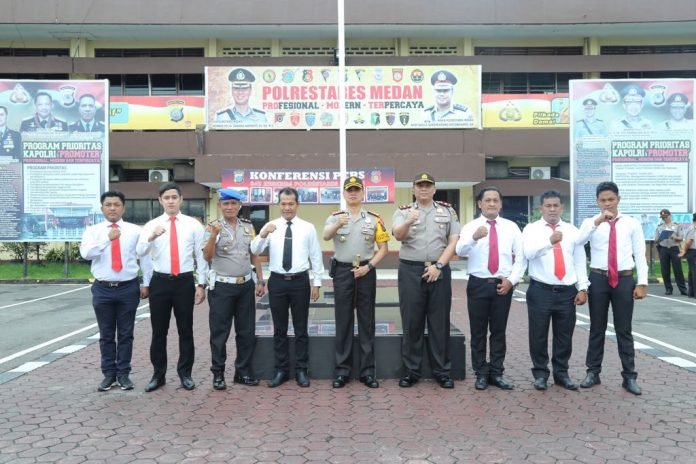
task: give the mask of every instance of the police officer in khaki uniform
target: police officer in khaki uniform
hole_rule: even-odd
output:
[[[449,204],[432,200],[436,191],[434,178],[427,172],[415,176],[413,191],[416,201],[411,204],[402,206],[394,213],[392,233],[397,240],[401,242],[398,282],[401,314],[403,330],[402,353],[404,373],[399,382],[400,387],[410,387],[419,380],[424,346],[424,332],[426,319],[428,324],[428,341],[433,375],[442,388],[454,388],[454,383],[450,376],[451,366],[448,350],[450,329],[451,289],[451,270],[448,264],[454,252],[460,230],[457,214]]]
[[[255,81],[255,77],[252,72],[244,68],[235,68],[229,74],[228,79],[230,83],[231,94],[234,102],[234,104],[216,112],[215,122],[230,122],[240,125],[267,125],[268,122],[264,111],[254,108],[250,106],[250,99],[252,92],[252,85]]]
[[[241,195],[233,189],[219,189],[219,205],[222,212],[222,218],[212,222],[205,231],[207,236],[203,250],[204,258],[210,263],[208,300],[209,309],[210,344],[212,357],[213,389],[224,390],[226,386],[224,374],[227,355],[226,344],[230,334],[233,318],[235,326],[237,356],[235,362],[234,383],[250,386],[258,385],[259,381],[252,374],[251,362],[255,346],[255,296],[262,296],[265,290],[260,258],[250,254],[250,244],[254,236],[254,229],[250,221],[238,216],[242,205]],[[252,275],[251,262],[254,266],[257,277],[255,285]]]
[[[654,239],[659,255],[662,276],[666,295],[673,295],[673,287],[671,277],[670,266],[673,269],[676,283],[681,295],[687,295],[687,289],[682,269],[681,260],[679,256],[680,248],[680,244],[683,240],[683,233],[678,224],[673,223],[671,213],[667,208],[660,211],[660,217],[663,222],[658,225],[654,235]]]
[[[352,366],[354,314],[354,308],[357,313],[359,336],[360,362],[360,381],[368,387],[376,389],[379,385],[375,373],[375,357],[374,353],[375,331],[376,267],[388,252],[389,237],[382,219],[378,214],[362,208],[364,189],[363,181],[357,177],[348,177],[344,183],[343,192],[348,211],[337,211],[327,219],[323,233],[324,240],[333,240],[335,249],[330,271],[334,284],[335,316],[336,326],[335,351],[336,368],[333,388],[342,388],[349,380]]]

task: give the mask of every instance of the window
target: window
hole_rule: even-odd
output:
[[[634,54],[665,54],[696,53],[696,44],[688,44],[684,45],[659,45],[637,46],[602,46],[600,49],[600,54],[605,55],[614,55],[619,54],[623,55]]]
[[[158,48],[153,49],[145,48],[127,49],[113,48],[104,48],[102,49],[95,49],[95,57],[118,58],[143,57],[204,57],[204,48]]]
[[[0,79],[17,79],[40,80],[69,80],[70,78],[69,74],[30,74],[8,73],[0,73]]]
[[[475,47],[475,55],[496,55],[500,56],[527,55],[583,55],[583,46],[570,47]]]
[[[583,79],[582,73],[484,73],[482,75],[482,92],[485,94],[522,94],[545,93],[563,93],[568,92],[568,81],[572,79]]]
[[[696,78],[696,70],[684,70],[680,71],[643,71],[621,72],[604,72],[599,75],[603,79],[634,79],[649,78],[653,79],[674,78]]]
[[[203,74],[134,74],[120,75],[97,75],[96,79],[108,79],[110,83],[110,95],[146,96],[179,95],[204,95],[204,81]]]
[[[32,57],[62,56],[69,56],[69,49],[55,48],[0,48],[0,56]]]
[[[163,214],[163,209],[157,200],[147,200],[126,200],[125,204],[126,208],[124,215],[124,220],[137,224],[144,224],[154,218]],[[194,217],[204,224],[206,220],[206,212],[205,208],[206,200],[198,199],[194,199],[190,200],[184,199],[181,208],[181,213]]]

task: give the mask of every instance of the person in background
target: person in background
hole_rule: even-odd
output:
[[[679,257],[685,257],[688,264],[687,293],[689,298],[696,298],[696,212],[692,216],[692,224],[688,229],[682,243],[682,248]]]
[[[660,211],[660,217],[663,222],[658,225],[655,232],[654,239],[659,254],[663,283],[665,287],[665,295],[673,295],[673,287],[671,279],[670,265],[674,273],[676,283],[681,295],[687,295],[687,288],[684,279],[683,272],[679,255],[680,250],[679,245],[683,239],[682,231],[678,224],[673,223],[671,213],[667,208]]]

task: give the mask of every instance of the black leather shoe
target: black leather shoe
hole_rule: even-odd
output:
[[[181,386],[185,389],[189,391],[194,389],[195,387],[195,383],[190,376],[182,376],[181,379]]]
[[[637,383],[636,379],[624,379],[623,384],[622,382],[622,387],[630,393],[634,394],[635,395],[641,395],[642,391],[640,387]]]
[[[213,384],[213,388],[216,390],[225,390],[227,387],[224,376],[225,375],[221,372],[215,372],[214,375]]]
[[[547,389],[547,379],[545,378],[536,378],[534,382],[533,383],[534,388],[541,391]]]
[[[665,291],[665,295],[671,295],[673,294],[673,290],[672,289],[668,289]]]
[[[166,382],[164,377],[153,377],[150,382],[146,385],[144,391],[147,392],[151,392],[156,390],[163,386]]]
[[[436,379],[440,386],[442,388],[446,389],[450,389],[454,388],[454,382],[450,376],[446,375],[442,375],[437,378]]]
[[[399,381],[399,386],[404,388],[408,388],[412,386],[416,383],[417,383],[419,379],[413,375],[411,374],[407,374],[403,376],[402,376]]]
[[[687,291],[683,290],[680,290],[680,294],[683,296],[688,296],[688,295]]]
[[[475,388],[478,390],[483,390],[487,389],[488,385],[488,380],[486,376],[477,376],[475,383]]]
[[[350,379],[348,376],[344,375],[337,375],[334,380],[333,383],[333,388],[342,388],[348,383]]]
[[[366,376],[361,376],[359,380],[366,386],[370,388],[378,388],[379,386],[379,382],[372,375],[368,375]]]
[[[301,369],[296,371],[295,375],[296,379],[296,383],[301,387],[309,387],[310,385],[310,380],[307,374],[307,370]]]
[[[101,392],[105,392],[111,389],[111,387],[117,383],[117,381],[116,376],[105,376],[101,383],[98,385],[97,390]]]
[[[599,374],[591,372],[588,372],[583,380],[580,384],[581,389],[582,388],[589,388],[595,385],[597,385],[601,384],[601,382]]]
[[[286,382],[289,378],[288,373],[286,372],[277,371],[272,380],[268,383],[268,387],[271,388],[275,388],[281,385]]]
[[[247,386],[257,386],[259,383],[259,379],[249,376],[243,376],[235,375],[232,381],[236,384],[241,384]]]
[[[514,385],[508,381],[502,376],[493,376],[489,378],[489,384],[493,385],[504,390],[512,390],[514,389]]]
[[[561,386],[566,389],[569,390],[573,391],[578,390],[578,384],[576,384],[573,380],[568,377],[560,377],[558,378],[554,378],[554,383],[557,385]]]
[[[134,386],[133,382],[130,380],[128,375],[127,374],[125,375],[117,376],[117,380],[119,385],[122,390],[131,390],[135,387]]]

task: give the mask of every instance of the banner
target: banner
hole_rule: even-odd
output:
[[[477,128],[481,129],[481,66],[404,66],[346,67],[345,84],[345,116],[347,129]],[[263,129],[339,129],[338,67],[206,67],[206,122],[209,130]]]
[[[110,121],[112,130],[192,130],[205,123],[204,109],[205,105],[205,96],[111,96],[110,101]]]
[[[564,128],[569,126],[569,101],[567,92],[557,94],[486,94],[482,96],[483,116],[483,127],[488,128],[547,128],[552,127]]]
[[[665,207],[671,211],[675,222],[691,223],[691,215],[696,205],[693,183],[694,169],[692,149],[695,140],[696,126],[693,119],[694,79],[643,79],[639,80],[578,80],[570,82],[571,120],[570,131],[571,173],[571,188],[575,224],[598,213],[595,190],[598,183],[610,180],[618,185],[621,197],[620,210],[641,220],[646,239],[652,239],[659,220],[659,211]]]
[[[108,166],[108,125],[105,121],[105,104],[108,100],[108,81],[66,81],[0,80],[0,200],[3,206],[0,215],[0,241],[79,241],[86,226],[101,219],[100,196],[107,184]]]
[[[291,187],[298,190],[299,199],[302,204],[339,204],[341,197],[340,172],[336,170],[322,170],[302,171],[282,170],[276,171],[240,169],[228,169],[223,170],[221,183],[223,188],[232,188],[241,194],[243,203],[252,204],[273,204],[277,203],[279,191],[286,187]],[[348,176],[355,176],[363,179],[365,190],[364,203],[393,203],[395,196],[394,188],[395,172],[393,168],[375,168],[373,169],[361,169],[348,171]]]

